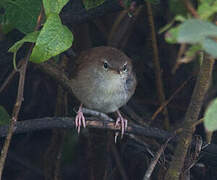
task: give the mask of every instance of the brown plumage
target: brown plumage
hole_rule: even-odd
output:
[[[83,105],[91,109],[106,113],[114,112],[118,110],[121,106],[125,105],[130,98],[134,93],[136,86],[136,78],[134,72],[133,74],[131,59],[122,52],[115,48],[103,46],[99,47],[93,48],[82,53],[77,60],[77,63],[72,77],[73,89],[74,94]],[[81,120],[83,124],[85,126],[83,117],[81,117],[79,112],[77,116],[80,116],[77,121],[77,125],[80,131]],[[80,107],[79,111],[82,109]]]

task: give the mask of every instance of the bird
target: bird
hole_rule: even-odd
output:
[[[122,138],[127,126],[127,119],[123,118],[119,110],[119,108],[126,104],[130,98],[131,98],[135,91],[137,83],[136,76],[133,70],[132,62],[130,58],[121,51],[113,47],[105,46],[99,46],[83,51],[78,57],[75,63],[74,69],[71,77],[71,81],[73,84],[72,89],[73,93],[77,99],[81,102],[79,109],[75,118],[75,125],[79,134],[81,126],[86,127],[85,117],[82,111],[83,106],[88,108],[94,110],[104,113],[110,113],[117,112],[118,116],[116,121],[115,126],[120,126]]]

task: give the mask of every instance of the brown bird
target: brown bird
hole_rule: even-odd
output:
[[[131,59],[118,49],[111,47],[102,46],[100,47],[92,48],[84,52],[79,56],[77,60],[77,64],[72,78],[73,88],[73,93],[81,103],[75,119],[76,126],[79,134],[81,125],[86,128],[85,119],[82,110],[82,105],[94,110],[105,113],[111,113],[116,111],[118,113],[118,117],[116,122],[116,126],[121,125],[121,131],[122,137],[127,126],[127,120],[123,118],[118,109],[127,103],[135,91],[136,85],[137,84],[135,75],[132,69]]]

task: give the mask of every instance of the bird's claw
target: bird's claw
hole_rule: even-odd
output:
[[[115,127],[119,127],[120,125],[121,129],[121,138],[122,140],[125,130],[126,132],[128,122],[126,118],[125,120],[120,114],[118,118],[117,119],[117,120],[115,124]],[[116,132],[115,135],[115,144],[117,142],[117,138],[119,134],[119,132]]]
[[[79,112],[78,110],[76,117],[75,118],[75,124],[79,135],[80,131],[80,127],[83,125],[84,128],[86,128],[86,125],[85,118],[81,109],[82,108],[79,108]]]

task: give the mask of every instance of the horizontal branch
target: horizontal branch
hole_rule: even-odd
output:
[[[42,118],[28,120],[16,122],[16,126],[15,130],[13,134],[18,134],[31,132],[41,130],[46,130],[54,128],[66,128],[70,129],[75,127],[74,118],[66,117],[46,117]],[[172,136],[173,136],[173,134],[166,131],[151,127],[141,127],[143,126],[129,124],[127,128],[126,133],[131,133],[159,139],[165,140]],[[115,131],[120,131],[120,127],[115,127],[115,122],[113,122],[106,120],[100,120],[96,118],[91,117],[87,117],[86,119],[87,121],[86,122],[87,128],[94,128],[110,130]],[[0,137],[5,137],[8,131],[8,125],[6,125],[0,127]]]

